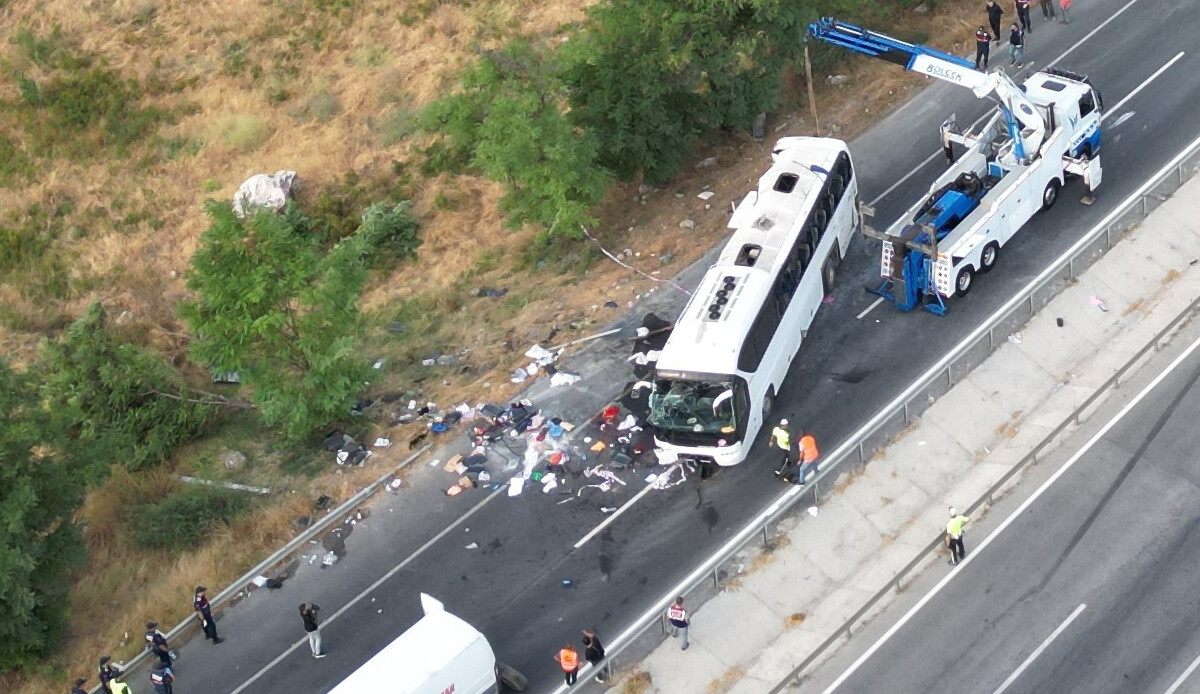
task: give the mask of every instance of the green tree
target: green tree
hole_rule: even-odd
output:
[[[574,126],[567,116],[567,93],[556,73],[557,63],[553,51],[524,42],[512,42],[501,51],[484,55],[464,74],[461,90],[433,105],[427,113],[427,123],[443,134],[443,139],[431,152],[439,164],[448,168],[475,170],[505,185],[506,193],[500,204],[510,227],[530,223],[541,227],[546,234],[580,236],[580,227],[596,223],[591,210],[601,201],[611,185],[611,175],[597,164],[598,143],[591,134]]]
[[[359,333],[357,301],[368,279],[367,262],[383,243],[400,257],[412,256],[417,246],[416,225],[405,204],[388,207],[376,204],[366,211],[359,229],[326,251],[320,244],[321,234],[294,204],[278,214],[262,211],[242,221],[224,202],[209,201],[206,208],[212,220],[193,256],[186,283],[193,296],[181,305],[181,312],[195,336],[191,352],[201,362],[221,372],[237,371],[242,381],[253,388],[253,398],[264,421],[292,437],[299,437],[347,413],[369,372],[367,361],[356,349]]]
[[[748,128],[758,114],[778,106],[784,68],[801,52],[804,21],[815,14],[808,4],[776,0],[613,0],[594,5],[582,35],[569,43],[564,78],[571,86],[573,120],[600,138],[600,162],[627,179],[641,172],[651,181],[663,180],[676,173],[699,136],[716,128]]]
[[[84,539],[73,517],[83,500],[85,482],[73,467],[66,446],[70,443],[62,417],[41,402],[30,377],[16,373],[0,360],[0,476],[0,611],[6,617],[0,621],[0,668],[6,670],[35,663],[56,648],[66,619],[68,574],[85,561]]]
[[[120,341],[112,330],[101,302],[94,302],[85,315],[73,323],[62,338],[46,345],[43,360],[44,373],[43,394],[47,402],[70,419],[72,436],[88,447],[90,477],[102,475],[113,462],[136,471],[164,461],[178,445],[196,438],[218,413],[219,407],[231,405],[226,399],[188,389],[159,356],[143,348]]]

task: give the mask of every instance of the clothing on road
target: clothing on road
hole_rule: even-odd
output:
[[[682,597],[678,597],[673,605],[670,606],[667,611],[667,619],[669,626],[669,633],[672,638],[676,638],[682,635],[682,641],[681,650],[687,650],[689,646],[688,635],[688,631],[690,624],[690,620]]]
[[[965,526],[969,521],[969,517],[960,514],[952,506],[949,510],[950,518],[946,525],[946,531],[947,545],[951,553],[950,565],[955,565],[964,558],[966,553],[963,538]]]
[[[304,628],[307,633],[311,652],[314,658],[325,658],[325,654],[322,648],[322,638],[318,618],[319,606],[315,604],[300,603],[299,608],[299,612],[303,622]]]
[[[993,0],[989,0],[986,4],[986,8],[989,24],[992,30],[992,35],[995,41],[999,42],[1001,34],[1001,18],[1004,13],[1003,9]]]
[[[555,656],[555,660],[559,663],[564,674],[565,682],[568,686],[575,684],[577,680],[579,665],[579,660],[578,655],[571,643],[566,643],[558,652]]]
[[[1023,52],[1025,40],[1025,32],[1014,22],[1011,26],[1009,41],[1010,41],[1009,51],[1010,59],[1010,66],[1014,65],[1018,68],[1023,68]]]
[[[990,44],[992,41],[992,36],[981,25],[975,34],[976,44],[975,69],[979,70],[981,69],[986,70],[988,67],[988,63],[990,51]]]
[[[221,643],[224,640],[218,637],[215,622],[212,616],[210,605],[206,597],[206,587],[197,585],[194,596],[193,607],[198,619],[200,622],[206,638],[211,640],[214,645]]]

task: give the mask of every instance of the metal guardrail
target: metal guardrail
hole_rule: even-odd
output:
[[[946,392],[956,383],[956,376],[968,374],[980,360],[996,348],[996,332],[1009,333],[1024,323],[1128,232],[1136,227],[1173,192],[1200,170],[1200,138],[1195,139],[1014,296],[859,429],[828,456],[819,475],[804,490],[792,486],[755,519],[657,601],[656,605],[610,642],[601,671],[610,674],[618,656],[640,640],[657,624],[664,632],[662,615],[676,596],[688,596],[710,583],[719,589],[722,569],[761,535],[762,547],[770,547],[770,528],[808,496],[815,504],[820,498],[820,480],[833,473],[835,480],[846,463],[860,468],[866,465],[871,453],[887,444],[887,437],[909,424],[913,415],[925,409],[932,395]],[[913,560],[901,573],[810,655],[771,692],[780,692],[830,647],[848,633],[866,612],[943,543],[940,536]],[[1031,460],[1071,423],[1078,423],[1084,410],[1109,388],[1119,384],[1120,377],[1200,305],[1199,299],[1112,377],[1027,457]],[[1025,458],[970,509],[989,502],[996,491],[1028,462]]]
[[[228,602],[256,577],[262,575],[285,560],[316,536],[339,522],[381,488],[392,480],[396,474],[430,449],[431,444],[427,444],[411,454],[380,477],[319,519],[294,538],[219,592],[210,602],[211,608],[215,612]],[[166,633],[167,641],[172,642],[192,629],[198,628],[196,619],[190,615]],[[150,652],[143,650],[126,663],[120,664],[120,669],[127,674],[146,663],[150,657]],[[91,690],[92,694],[102,692],[98,685]]]

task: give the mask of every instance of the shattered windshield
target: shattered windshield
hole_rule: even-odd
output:
[[[705,434],[734,434],[737,424],[733,381],[666,379],[655,380],[653,391],[650,396],[650,408],[649,422],[656,430]]]

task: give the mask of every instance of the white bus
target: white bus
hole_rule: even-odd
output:
[[[837,269],[860,225],[857,182],[846,143],[830,138],[786,137],[775,143],[772,166],[736,208],[728,225],[736,230],[679,317],[656,363],[651,391],[649,422],[654,431],[657,460],[664,465],[686,458],[703,464],[734,465],[745,459],[825,295],[832,291]]]

